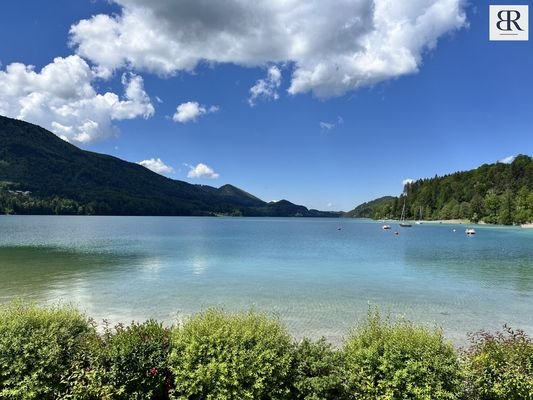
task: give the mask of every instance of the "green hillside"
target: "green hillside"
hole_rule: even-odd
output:
[[[533,221],[533,159],[526,155],[518,155],[511,164],[500,163],[490,164],[485,164],[476,169],[428,179],[420,179],[405,186],[403,195],[396,197],[385,197],[360,205],[346,215],[356,217],[371,217],[377,219],[387,218],[399,219],[405,198],[408,219],[417,219],[421,218],[427,220],[450,219],[467,219],[474,222],[483,221],[487,223],[510,224],[519,224]]]
[[[361,218],[374,218],[375,211],[387,206],[389,204],[393,202],[395,198],[392,196],[385,196],[374,200],[361,204],[352,210],[346,213],[344,217]]]
[[[64,141],[45,129],[25,122],[0,116],[0,213],[37,214],[143,215],[234,215],[257,216],[334,216],[334,214],[311,211],[286,201],[292,207],[287,207],[285,203],[267,203],[233,185],[225,185],[219,188],[203,185],[195,185],[161,176],[139,165],[107,155],[84,151]]]

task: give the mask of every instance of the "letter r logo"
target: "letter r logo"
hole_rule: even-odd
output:
[[[494,41],[528,41],[528,17],[528,5],[489,5],[489,40]]]
[[[499,20],[496,25],[499,30],[504,31],[513,31],[512,24],[513,24],[517,31],[524,31],[520,27],[517,22],[520,18],[520,13],[516,10],[500,10],[497,15]],[[505,23],[506,25],[501,25]],[[507,26],[503,28],[502,26]]]

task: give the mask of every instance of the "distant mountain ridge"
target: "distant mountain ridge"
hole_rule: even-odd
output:
[[[356,207],[352,210],[344,214],[345,217],[362,218],[373,218],[374,216],[375,210],[380,208],[394,201],[395,198],[392,196],[384,196],[361,204]]]
[[[474,222],[498,223],[507,225],[533,222],[533,158],[527,155],[519,155],[510,163],[485,164],[475,169],[427,179],[421,179],[405,185],[403,194],[398,197],[387,196],[359,205],[345,215],[351,217],[385,219],[399,219],[405,199],[408,219],[438,220],[445,219],[467,219]]]
[[[193,215],[200,216],[221,215],[264,216],[336,216],[340,214],[312,210],[285,201],[274,203],[268,203],[232,185],[227,184],[217,188],[205,185],[195,185],[161,176],[140,165],[111,156],[82,150],[66,142],[41,127],[22,121],[0,116],[0,213],[37,214],[141,215]]]

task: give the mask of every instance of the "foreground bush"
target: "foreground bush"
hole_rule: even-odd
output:
[[[460,367],[457,356],[452,345],[445,342],[440,331],[432,332],[422,327],[418,327],[406,322],[393,323],[382,319],[377,312],[369,314],[367,321],[349,337],[345,345],[346,367],[350,390],[353,398],[360,399],[457,399],[461,381]]]
[[[172,347],[169,364],[175,383],[174,399],[280,399],[287,398],[289,387],[288,379],[291,368],[291,339],[282,325],[277,321],[260,314],[251,313],[232,315],[226,314],[219,310],[209,310],[194,317],[182,325],[175,328],[172,335]]]
[[[93,359],[93,376],[89,379],[93,397],[106,398],[120,400],[136,400],[167,399],[169,380],[167,365],[167,361],[170,339],[170,331],[154,320],[150,320],[140,324],[136,323],[126,326],[119,324],[112,330],[106,327],[101,342],[97,357]]]
[[[220,399],[282,399],[307,400],[402,399],[533,400],[533,340],[521,331],[506,330],[496,334],[480,333],[474,336],[472,348],[464,353],[461,365],[452,346],[444,341],[441,332],[433,331],[404,322],[393,323],[371,312],[366,322],[348,337],[344,349],[336,350],[323,339],[316,341],[305,340],[296,345],[279,322],[261,314],[249,313],[230,315],[218,310],[209,310],[170,330],[154,321],[106,329],[98,336],[92,323],[77,310],[67,307],[55,307],[44,309],[20,303],[0,306],[0,399],[151,400],[167,399],[170,393],[173,399],[207,400]]]
[[[467,392],[468,398],[483,400],[533,400],[533,340],[522,331],[505,327],[505,331],[494,334],[481,332],[472,337],[473,344],[467,355],[466,363],[467,375]]]
[[[334,349],[324,338],[315,342],[305,339],[295,348],[294,357],[294,369],[292,378],[293,382],[293,393],[291,398],[299,400],[340,400],[348,398],[345,376],[344,361],[343,352]]]
[[[88,337],[95,335],[94,329],[85,316],[75,309],[67,307],[57,307],[45,309],[19,303],[15,303],[8,305],[0,306],[0,399],[53,399],[63,397],[67,390],[66,380]]]
[[[130,399],[137,400],[168,399],[169,373],[167,367],[167,361],[170,337],[170,332],[159,323],[150,319],[142,324],[136,323],[126,326],[119,324],[113,330],[106,326],[103,334],[88,342],[85,347],[86,351],[78,361],[77,367],[69,378],[69,392],[66,398],[73,399],[106,399],[123,400]]]

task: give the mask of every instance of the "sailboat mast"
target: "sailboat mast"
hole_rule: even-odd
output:
[[[404,202],[403,206],[402,211],[400,222],[400,227],[411,227],[412,225],[407,223],[405,219],[406,219],[406,198],[404,198]]]

